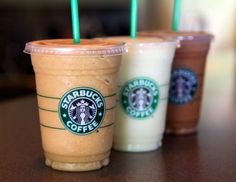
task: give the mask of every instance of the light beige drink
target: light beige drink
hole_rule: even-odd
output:
[[[128,37],[110,37],[109,40],[117,40],[127,42],[128,52],[122,56],[122,60],[121,69],[119,73],[119,86],[120,90],[118,98],[118,104],[116,110],[116,120],[114,136],[113,148],[120,151],[137,152],[142,152],[155,150],[161,146],[165,125],[166,111],[168,98],[169,82],[171,70],[171,66],[177,45],[177,41],[163,39],[143,37],[139,36],[135,40]]]
[[[80,45],[74,45],[70,39],[62,39],[60,40],[44,40],[31,42],[26,45],[25,52],[31,54],[32,63],[35,70],[41,133],[43,149],[46,159],[46,165],[58,170],[73,171],[85,171],[98,169],[109,164],[109,160],[110,150],[112,145],[115,105],[116,105],[117,77],[121,59],[121,55],[125,50],[124,44],[120,42],[110,41],[86,40],[81,40]]]

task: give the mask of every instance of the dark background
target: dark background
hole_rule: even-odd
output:
[[[65,38],[71,38],[71,27],[70,6],[69,1],[56,4],[42,3],[35,6],[33,4],[29,3],[25,5],[23,3],[19,5],[12,4],[2,5],[0,3],[0,100],[2,100],[26,94],[33,93],[35,89],[33,70],[30,60],[30,56],[23,53],[23,50],[26,42],[34,40],[44,39]],[[114,5],[109,5],[111,4],[96,7],[96,4],[89,6],[85,3],[82,3],[80,10],[81,36],[83,38],[92,38],[100,36],[125,35],[128,35],[129,31],[129,3],[114,3]]]
[[[42,0],[38,1],[32,0],[0,0],[0,101],[20,96],[31,93],[34,93],[35,89],[34,75],[30,60],[30,56],[22,53],[26,42],[34,40],[57,38],[71,38],[70,0]],[[236,3],[234,0],[217,1],[208,1],[200,0],[196,1],[192,0],[182,0],[182,10],[180,24],[180,30],[194,30],[198,31],[203,30],[213,33],[215,36],[208,59],[205,90],[211,92],[215,97],[219,97],[216,91],[218,89],[232,90],[235,84],[235,72],[236,26],[236,15],[235,17]],[[81,38],[90,38],[102,36],[125,35],[129,35],[129,18],[130,0],[79,0],[81,31]],[[170,30],[171,26],[171,18],[172,14],[173,0],[139,0],[139,31],[154,29],[161,29]],[[224,16],[221,15],[224,8]]]

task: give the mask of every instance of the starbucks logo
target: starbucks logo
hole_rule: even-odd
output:
[[[140,119],[148,117],[152,115],[157,107],[159,100],[159,90],[157,85],[152,79],[139,77],[131,80],[126,83],[121,90],[121,104],[125,112],[131,117],[136,118],[140,118]]]
[[[97,90],[90,88],[86,88],[80,87],[69,91],[68,92],[64,94],[59,103],[59,114],[61,121],[65,127],[65,128],[71,132],[79,135],[83,135],[88,134],[93,132],[101,125],[103,118],[105,110],[105,102],[103,96]]]
[[[170,88],[169,97],[169,101],[174,104],[180,104],[178,105],[185,104],[186,104],[192,101],[195,95],[197,90],[198,84],[197,76],[192,70],[184,68],[178,68],[172,71]]]

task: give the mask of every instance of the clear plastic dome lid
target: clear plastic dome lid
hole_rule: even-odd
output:
[[[180,41],[185,40],[190,41],[192,40],[207,41],[211,40],[215,37],[212,34],[204,32],[186,31],[180,31],[176,32],[172,31],[163,31],[159,30],[161,31],[145,31],[139,32],[139,35],[142,36],[158,37],[162,38],[166,38],[166,37],[179,40]]]
[[[85,39],[81,39],[81,40],[80,44],[74,44],[72,39],[52,39],[50,40],[42,40],[34,41],[26,43],[25,47],[24,52],[28,54],[49,55],[73,55],[86,56],[111,56],[120,55],[127,51],[126,45],[124,42],[118,41],[105,40]]]
[[[163,46],[165,45],[169,46],[170,45],[174,45],[175,47],[179,47],[179,41],[173,38],[152,37],[140,36],[136,37],[138,38],[132,39],[128,36],[117,36],[115,37],[106,37],[97,39],[97,40],[101,40],[118,41],[122,41],[126,42],[128,48],[147,48],[147,49],[151,47],[159,46]]]

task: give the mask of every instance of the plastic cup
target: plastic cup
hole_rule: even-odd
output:
[[[172,68],[171,84],[170,87],[169,102],[167,114],[167,118],[166,133],[169,134],[177,134],[175,135],[190,134],[196,132],[199,120],[201,105],[203,87],[204,83],[205,67],[208,53],[213,36],[211,34],[203,32],[176,32],[154,31],[150,32],[141,32],[138,34],[145,36],[153,37],[172,38],[179,39],[181,46],[176,52]]]
[[[113,129],[116,100],[118,70],[120,65],[121,57],[125,50],[124,43],[112,41],[84,40],[82,39],[80,44],[74,45],[71,39],[58,39],[56,40],[45,40],[35,41],[27,43],[24,52],[30,54],[36,78],[37,93],[40,121],[42,144],[46,160],[46,165],[58,170],[69,171],[86,171],[98,169],[109,164],[109,160],[110,150],[112,145]]]
[[[123,41],[127,43],[128,51],[127,53],[123,55],[122,60],[121,69],[119,73],[119,84],[120,90],[118,98],[118,104],[116,110],[116,119],[114,139],[113,148],[121,151],[136,152],[140,152],[156,150],[161,144],[165,126],[166,113],[171,66],[176,47],[177,47],[177,42],[175,41],[153,38],[138,37],[137,39],[131,39],[127,37],[108,38],[110,39]]]

